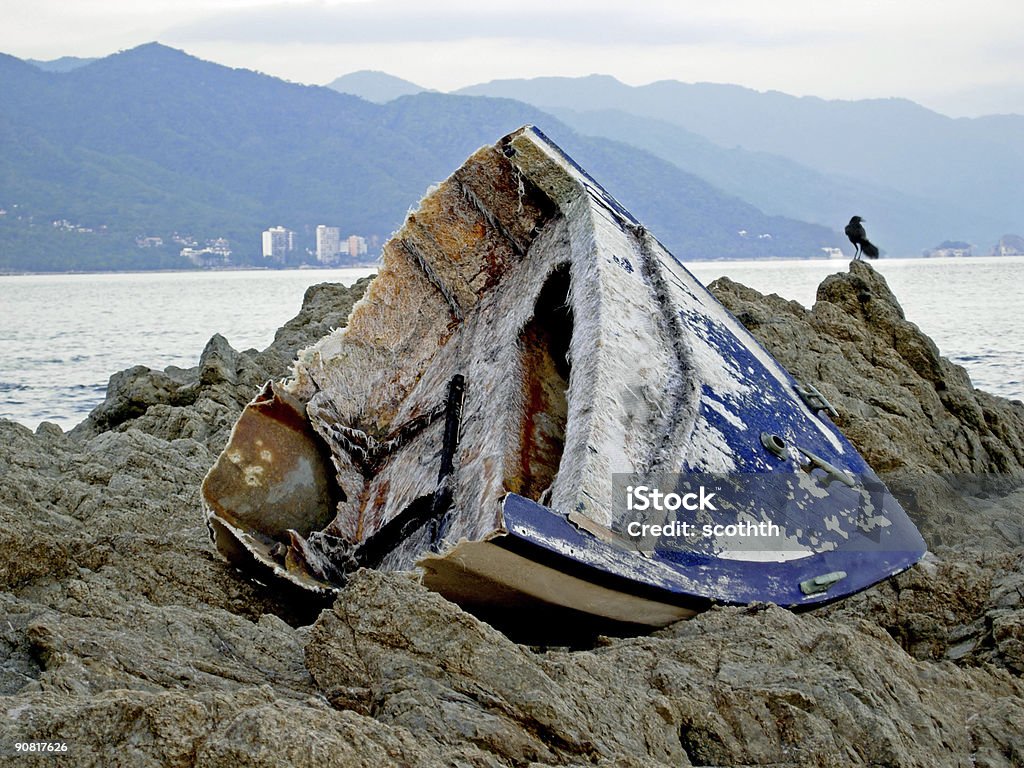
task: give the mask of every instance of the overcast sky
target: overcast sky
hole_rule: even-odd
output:
[[[441,91],[498,78],[603,73],[635,85],[664,79],[738,83],[752,88],[843,99],[904,96],[951,116],[1024,111],[1024,0],[720,0],[634,1],[613,3],[602,0],[526,0],[490,1],[377,0],[0,0],[0,51],[24,58],[51,59],[66,55],[94,57],[155,40],[217,63],[258,70],[296,82],[321,84],[358,69],[378,69]]]

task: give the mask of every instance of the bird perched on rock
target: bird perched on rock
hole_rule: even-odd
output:
[[[859,260],[861,253],[869,258],[874,259],[879,257],[879,249],[867,239],[865,229],[861,223],[864,220],[859,216],[853,216],[845,228],[845,233],[849,239],[855,246],[855,253],[854,260]]]

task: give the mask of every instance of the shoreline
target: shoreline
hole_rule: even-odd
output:
[[[78,270],[64,271],[0,271],[0,277],[85,275],[162,274],[208,274],[242,272],[315,272],[358,269],[380,268],[379,260],[354,265],[332,266],[303,265],[292,267],[247,266],[183,269]],[[757,259],[723,257],[680,260],[683,265],[729,264],[755,265],[760,264],[833,264],[839,267],[853,260],[845,255],[840,258],[816,257],[769,257]],[[1024,260],[1024,255],[1013,254],[1003,256],[985,255],[958,257],[953,256],[937,257],[913,256],[885,257],[874,263],[881,266],[888,263],[902,264],[911,263],[955,264],[960,263],[1000,263],[1005,261]]]
[[[379,268],[379,263],[375,261],[370,263],[340,266],[316,266],[306,265],[295,267],[278,268],[270,267],[248,266],[210,268],[180,269],[147,269],[125,270],[40,271],[24,271],[12,272],[0,271],[0,277],[44,276],[91,275],[119,275],[130,274],[134,275],[161,274],[206,274],[248,272],[313,272],[361,269]]]

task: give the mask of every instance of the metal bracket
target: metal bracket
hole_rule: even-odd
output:
[[[795,386],[795,390],[802,400],[812,411],[817,412],[824,410],[828,412],[834,420],[839,417],[838,412],[818,389],[812,385],[798,382]]]
[[[856,482],[850,473],[837,467],[821,457],[804,448],[797,446],[797,450],[805,457],[809,460],[810,464],[815,468],[821,469],[832,479],[852,488],[856,487]]]
[[[438,481],[432,504],[431,520],[429,526],[430,549],[434,552],[438,551],[449,524],[448,515],[453,499],[453,493],[450,477],[454,470],[454,459],[461,435],[465,387],[465,378],[460,374],[455,374],[450,380],[447,391],[444,435]]]

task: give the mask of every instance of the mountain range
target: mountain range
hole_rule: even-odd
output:
[[[1007,231],[1024,229],[1024,189],[1019,182],[1024,172],[1024,117],[1013,115],[952,119],[903,99],[843,101],[760,92],[734,85],[665,81],[635,88],[603,74],[585,77],[495,81],[460,89],[459,94],[510,98],[538,106],[581,134],[615,139],[646,150],[757,206],[763,211],[835,227],[856,211],[868,219],[891,253],[914,256],[945,237],[972,240],[984,253]],[[333,88],[376,101],[388,101],[388,89],[398,88],[395,78],[379,82],[377,73],[353,73],[330,84]],[[406,93],[423,89],[414,83],[398,81]]]
[[[464,88],[459,94],[517,99],[549,111],[582,133],[629,141],[772,213],[782,214],[833,226],[855,213],[873,223],[872,234],[897,255],[913,255],[943,239],[970,240],[987,250],[1006,232],[1024,228],[1024,115],[1005,115],[951,119],[903,98],[844,101],[757,91],[734,85],[664,81],[634,88],[608,76],[496,81]]]
[[[0,210],[0,270],[98,269],[184,266],[176,247],[139,248],[136,240],[185,234],[198,241],[216,237],[228,238],[240,263],[260,264],[260,231],[277,223],[296,231],[301,246],[311,247],[316,224],[338,225],[346,232],[386,238],[428,187],[453,172],[470,153],[526,123],[537,124],[571,154],[682,257],[812,255],[840,240],[829,228],[764,213],[650,153],[619,142],[579,134],[537,108],[513,100],[421,93],[379,105],[320,86],[305,86],[204,61],[158,44],[148,44],[62,72],[49,72],[10,56],[0,57],[0,88],[6,108],[0,114]]]
[[[320,88],[217,65],[154,43],[100,59],[29,63],[0,53],[0,146],[0,271],[33,271],[187,266],[169,239],[176,234],[196,240],[228,238],[237,264],[261,264],[260,231],[278,223],[296,231],[301,251],[312,246],[317,223],[383,240],[426,189],[455,169],[469,153],[526,123],[536,124],[556,141],[683,259],[812,256],[847,243],[837,231],[854,212],[869,220],[872,239],[893,255],[914,254],[944,239],[971,239],[987,248],[1004,233],[1021,229],[1019,184],[1024,117],[1006,116],[956,122],[907,102],[829,102],[720,86],[661,83],[635,88],[605,77],[494,82],[450,94],[432,92],[383,73],[352,73]],[[160,237],[167,246],[141,248],[139,240]],[[914,142],[913,130],[932,132]]]

